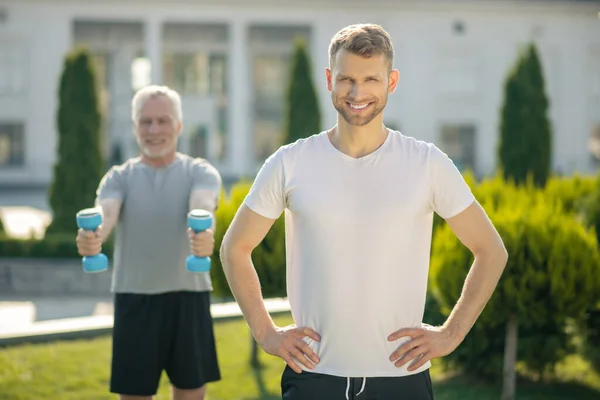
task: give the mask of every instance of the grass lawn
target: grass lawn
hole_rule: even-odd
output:
[[[0,400],[30,400],[34,399],[55,400],[88,400],[117,399],[108,392],[110,357],[110,336],[97,339],[22,346],[0,349]],[[223,381],[209,386],[208,400],[230,400],[279,399],[280,374],[284,366],[283,361],[261,353],[264,368],[255,373],[248,365],[250,342],[249,332],[243,320],[233,320],[215,324]],[[558,368],[562,382],[544,385],[527,382],[519,382],[517,400],[585,400],[600,399],[600,376],[592,372],[588,364],[574,355]],[[447,377],[435,363],[432,372],[436,400],[474,400],[499,399],[499,387],[476,384],[457,377]],[[157,399],[169,399],[168,379],[164,374]],[[292,321],[288,315],[275,318],[278,324],[287,325]]]

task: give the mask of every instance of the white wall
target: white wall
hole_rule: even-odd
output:
[[[391,34],[397,51],[396,65],[400,70],[401,80],[396,93],[390,97],[385,119],[400,123],[403,133],[437,143],[439,124],[443,122],[474,122],[477,127],[477,166],[480,173],[490,174],[495,166],[498,126],[504,79],[516,56],[517,46],[535,38],[540,47],[551,105],[550,114],[554,129],[553,166],[564,172],[591,171],[587,142],[592,125],[600,122],[600,25],[597,7],[587,3],[576,5],[568,1],[534,1],[525,3],[510,1],[369,1],[367,7],[357,1],[290,1],[290,6],[283,7],[266,0],[249,3],[227,0],[211,5],[207,2],[171,2],[159,4],[152,1],[99,1],[94,4],[70,1],[53,1],[13,0],[5,4],[7,20],[0,23],[0,45],[10,40],[23,48],[26,56],[23,66],[27,78],[24,92],[16,96],[0,97],[0,120],[26,118],[26,168],[12,170],[0,169],[0,184],[27,182],[45,184],[50,182],[55,151],[55,122],[57,87],[64,55],[71,47],[71,21],[76,18],[109,20],[223,22],[230,24],[231,50],[230,80],[232,84],[229,152],[229,164],[222,167],[229,174],[254,173],[249,140],[248,108],[251,97],[245,46],[244,28],[253,23],[299,23],[312,25],[314,74],[322,108],[324,128],[334,124],[336,115],[325,87],[324,70],[328,63],[327,47],[331,36],[344,25],[357,22],[374,22],[382,24]],[[473,90],[457,96],[448,91],[455,79],[473,86]],[[452,34],[452,23],[458,19],[465,23],[466,31],[461,37]]]

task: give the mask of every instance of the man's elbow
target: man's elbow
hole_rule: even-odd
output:
[[[227,270],[229,265],[228,259],[230,258],[230,249],[229,242],[227,238],[228,237],[224,237],[219,249],[219,256],[224,270]]]
[[[506,248],[503,243],[502,243],[500,251],[500,255],[502,264],[502,269],[503,267],[504,269],[508,262],[509,254]]]
[[[493,248],[491,252],[491,256],[493,259],[501,269],[505,268],[508,262],[509,254],[502,240],[498,240],[498,242]]]
[[[249,257],[251,253],[251,249],[249,252],[245,250],[245,247],[240,244],[232,240],[231,237],[226,234],[221,244],[219,251],[219,256],[225,273],[227,273],[235,263],[232,263],[231,261],[247,255]]]
[[[497,240],[485,246],[482,246],[472,252],[476,259],[486,259],[486,264],[491,262],[499,267],[499,268],[504,269],[507,264],[508,260],[509,254],[502,240]]]

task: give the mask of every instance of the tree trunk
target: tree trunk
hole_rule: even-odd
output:
[[[515,371],[517,355],[518,333],[518,318],[513,314],[508,320],[506,330],[506,336],[504,354],[503,379],[503,386],[501,400],[515,400],[516,378],[516,371]]]
[[[259,354],[258,350],[258,345],[252,334],[250,334],[251,346],[250,365],[254,368],[259,368],[260,366],[260,361],[258,355]]]

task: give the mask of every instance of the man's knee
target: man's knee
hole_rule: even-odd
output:
[[[173,400],[204,400],[206,391],[206,384],[200,388],[194,389],[180,389],[173,386]]]

